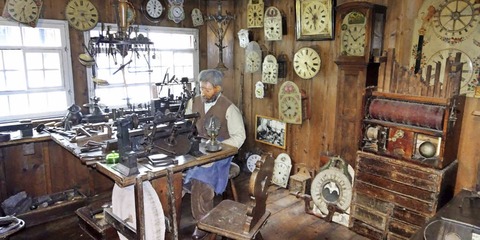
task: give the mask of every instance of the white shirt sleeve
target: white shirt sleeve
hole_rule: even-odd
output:
[[[231,104],[228,108],[226,112],[226,116],[228,130],[230,137],[229,139],[224,139],[223,143],[239,148],[242,146],[246,138],[245,128],[244,126],[243,117],[239,109],[233,104]]]
[[[185,109],[185,114],[192,114],[193,100],[193,98],[191,98],[187,103]]]

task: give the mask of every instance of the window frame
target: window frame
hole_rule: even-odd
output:
[[[66,105],[64,110],[53,111],[21,114],[5,116],[0,116],[0,123],[11,122],[17,121],[23,119],[41,119],[62,117],[66,112],[69,106],[73,105],[75,98],[73,88],[74,84],[73,79],[71,49],[69,31],[69,26],[67,21],[63,20],[39,19],[36,28],[48,27],[49,28],[59,29],[60,34],[61,46],[59,47],[50,47],[52,46],[41,47],[23,46],[23,40],[21,45],[11,46],[0,46],[0,50],[21,50],[23,55],[23,73],[27,82],[27,88],[20,90],[12,90],[0,91],[0,96],[21,94],[40,93],[38,92],[46,93],[59,90],[65,92],[66,96]],[[36,88],[28,88],[27,58],[24,56],[29,53],[50,53],[52,52],[60,52],[60,67],[62,80],[62,85],[58,87]],[[0,16],[0,26],[17,26],[21,28],[31,28],[30,26],[24,25],[16,22],[10,21]]]

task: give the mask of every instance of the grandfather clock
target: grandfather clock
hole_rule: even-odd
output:
[[[366,2],[349,2],[338,6],[336,9],[336,43],[338,51],[337,57],[335,61],[338,67],[337,98],[337,106],[335,134],[335,152],[352,165],[354,165],[360,139],[361,123],[364,96],[366,87],[377,85],[379,63],[373,62],[374,57],[381,55],[383,48],[383,42],[384,28],[386,17],[386,7]]]

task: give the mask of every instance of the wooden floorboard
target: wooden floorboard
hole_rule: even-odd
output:
[[[285,239],[292,240],[308,240],[312,239],[319,240],[363,240],[368,239],[350,231],[347,227],[334,223],[326,222],[315,216],[305,213],[303,200],[297,198],[289,193],[287,189],[277,187],[273,185],[269,187],[269,195],[267,201],[267,208],[271,213],[267,223],[261,230],[262,235],[265,240],[281,240]],[[74,216],[58,222],[21,231],[11,236],[11,240],[22,239],[54,239],[85,240],[92,239],[80,229],[77,218]],[[191,216],[190,201],[190,195],[186,194],[182,201],[181,221],[179,227],[179,239],[184,240],[190,239],[195,226],[195,222]],[[248,201],[248,185],[250,174],[242,172],[235,180],[235,184],[239,194],[239,201],[245,203]],[[215,200],[218,204],[222,199],[222,196],[216,196]]]

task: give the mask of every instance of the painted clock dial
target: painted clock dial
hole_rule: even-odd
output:
[[[440,4],[436,12],[433,16],[433,27],[438,37],[442,38],[446,38],[451,40],[464,38],[471,34],[472,34],[473,30],[477,28],[479,23],[478,8],[476,11],[475,2],[467,0],[456,0],[454,1],[446,1]]]
[[[326,31],[331,21],[329,14],[329,12],[323,2],[312,1],[308,1],[304,3],[303,10],[301,18],[302,26],[301,25],[303,35],[313,35],[320,34]]]
[[[278,66],[276,58],[272,55],[267,55],[264,60],[262,66],[262,81],[263,83],[272,84],[277,84],[278,80]]]
[[[293,63],[294,70],[298,76],[304,79],[311,79],[319,72],[321,64],[321,59],[318,53],[313,49],[308,47],[304,47],[297,51],[294,56]]]
[[[25,24],[32,26],[30,27],[35,27],[39,18],[43,4],[43,0],[7,0],[5,3],[4,10],[2,16],[9,19]]]
[[[256,72],[261,69],[262,63],[262,58],[261,54],[262,54],[260,47],[258,43],[254,41],[252,41],[248,43],[248,44],[245,51],[245,71],[248,73],[252,73]]]
[[[343,55],[352,56],[365,56],[366,25],[366,19],[364,15],[360,12],[353,11],[355,12],[351,12],[345,17],[341,26],[341,51]]]
[[[265,40],[270,41],[277,41],[282,39],[283,30],[282,29],[282,18],[280,12],[277,8],[272,6],[272,7],[267,8],[265,12],[264,31],[265,36]]]
[[[279,92],[278,99],[279,105],[278,110],[279,108],[279,119],[285,122],[293,124],[301,124],[303,120],[302,115],[302,102],[301,93],[297,85],[290,81],[285,81],[281,86]]]
[[[247,5],[247,27],[250,28],[259,28],[263,27],[264,15],[264,4],[263,0],[249,0],[248,4]]]
[[[273,183],[281,187],[286,188],[290,175],[291,167],[292,169],[291,159],[289,155],[285,153],[280,153],[277,157],[274,162],[274,168],[272,178],[272,183]]]
[[[261,156],[257,154],[252,154],[247,158],[246,163],[247,169],[251,172],[253,172],[255,170],[256,164],[257,161],[261,160]]]

